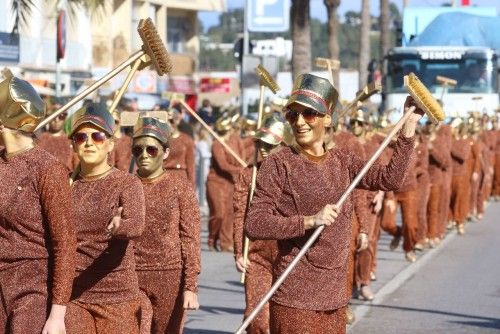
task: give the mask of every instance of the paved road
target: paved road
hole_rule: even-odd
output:
[[[398,277],[388,284],[402,286],[386,296],[383,301],[377,301],[368,310],[365,316],[349,330],[351,334],[371,333],[375,334],[408,333],[416,334],[441,333],[500,333],[500,203],[494,203],[488,207],[484,221],[480,223],[472,223],[467,225],[467,232],[464,237],[454,236],[435,252],[432,257],[426,263],[409,274],[406,281]]]
[[[500,202],[489,206],[484,222],[468,224],[466,237],[458,237],[452,232],[439,248],[425,252],[417,262],[410,265],[406,262],[402,251],[388,251],[390,236],[383,234],[379,246],[377,281],[372,285],[378,296],[372,303],[366,303],[356,300],[352,301],[358,320],[349,330],[349,334],[374,333],[500,333],[500,236]],[[212,253],[207,251],[206,244],[207,231],[205,218],[203,232],[202,263],[203,267],[200,279],[200,310],[189,314],[184,333],[193,334],[233,333],[241,322],[244,305],[243,287],[239,283],[239,276],[235,269],[232,254],[228,253]]]

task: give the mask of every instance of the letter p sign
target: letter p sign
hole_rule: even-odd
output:
[[[270,32],[285,31],[289,29],[289,22],[290,0],[248,0],[248,9],[247,14],[248,30],[258,32]]]

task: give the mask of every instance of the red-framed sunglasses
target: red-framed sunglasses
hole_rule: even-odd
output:
[[[89,138],[89,133],[79,132],[75,133],[72,137],[73,142],[78,145],[80,145],[86,142]],[[94,144],[102,144],[107,138],[106,134],[102,132],[92,132],[91,134],[90,132],[90,137],[92,140]]]
[[[158,156],[159,151],[158,147],[149,145],[147,146],[136,145],[132,147],[132,153],[135,158],[139,158],[143,153],[145,151],[150,156],[154,158]]]
[[[298,119],[301,114],[305,122],[309,123],[313,123],[319,117],[324,117],[324,114],[322,114],[315,110],[310,108],[308,108],[304,110],[300,112],[299,112],[289,109],[288,108],[285,112],[285,117],[287,121],[291,124],[294,124]]]

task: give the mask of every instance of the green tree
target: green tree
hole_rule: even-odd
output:
[[[12,32],[15,33],[19,33],[20,28],[27,25],[34,9],[36,8],[32,0],[13,0],[12,5],[12,11],[14,15],[14,24]],[[91,15],[101,15],[104,8],[106,0],[67,0],[68,5],[69,7],[70,19],[75,17],[75,11],[80,8],[84,8]],[[52,1],[54,0],[44,0],[44,4],[59,4],[60,0]],[[55,5],[54,8],[58,8]]]

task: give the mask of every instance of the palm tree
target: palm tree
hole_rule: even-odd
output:
[[[380,0],[380,15],[379,19],[380,33],[380,63],[382,63],[383,58],[389,50],[390,46],[390,32],[389,28],[390,24],[390,9],[389,0]],[[383,66],[381,66],[382,74],[385,74]]]
[[[332,59],[339,59],[340,51],[338,41],[338,21],[337,10],[340,4],[341,0],[324,0],[324,3],[327,9],[327,14],[328,20],[327,24],[328,40],[328,47],[329,57]],[[334,71],[333,80],[334,86],[338,88],[339,86],[339,70]]]
[[[359,89],[361,89],[365,86],[367,82],[368,72],[368,66],[370,59],[370,33],[371,19],[369,9],[370,9],[369,4],[370,6],[369,0],[362,0],[361,19],[360,43],[359,54]]]
[[[12,31],[14,33],[19,33],[20,28],[27,25],[33,10],[36,7],[33,0],[12,0],[12,11],[14,15],[14,25]],[[104,7],[106,0],[67,0],[70,16],[71,17],[75,17],[74,13],[79,7],[83,7],[91,15],[95,15],[100,14]],[[47,4],[51,4],[55,1],[47,0],[43,0]],[[62,0],[56,0],[57,4]],[[54,6],[55,9],[59,6]]]
[[[293,49],[292,54],[292,78],[294,80],[297,75],[311,71],[311,45],[310,22],[310,0],[292,0],[291,12],[292,36]]]

